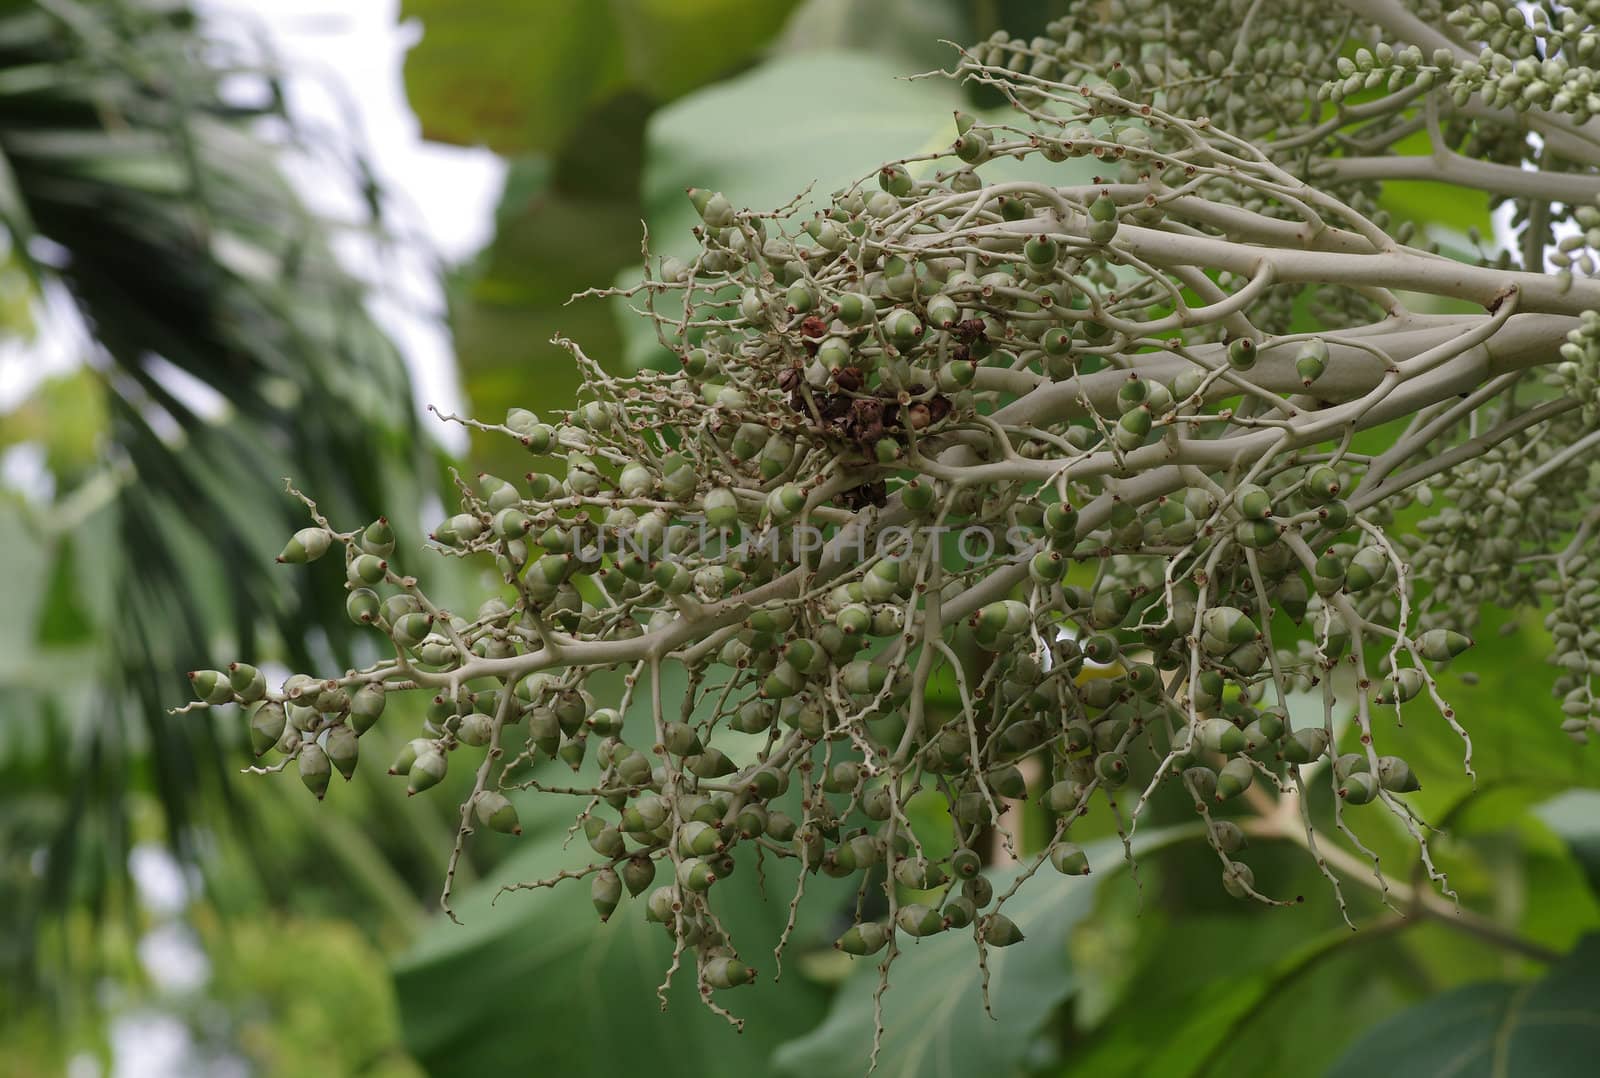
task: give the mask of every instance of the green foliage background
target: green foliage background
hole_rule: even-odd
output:
[[[321,484],[270,449],[327,424],[292,407],[236,424],[251,398],[239,393],[224,424],[195,416],[177,447],[139,432],[115,376],[92,364],[39,390],[0,420],[0,447],[37,446],[57,487],[47,506],[8,494],[0,510],[0,539],[15,615],[0,621],[0,963],[0,1074],[54,1074],[74,1051],[105,1051],[106,1011],[93,986],[109,976],[126,1004],[154,1001],[261,1074],[472,1075],[536,1068],[558,1074],[861,1074],[869,1047],[876,968],[830,950],[850,899],[813,880],[777,984],[765,955],[759,984],[726,1000],[749,1024],[738,1036],[678,984],[663,1015],[654,996],[671,949],[626,904],[609,926],[596,923],[584,887],[500,894],[583,856],[565,840],[570,817],[543,799],[520,802],[523,837],[479,836],[458,879],[460,927],[433,911],[455,813],[449,787],[413,800],[381,776],[383,745],[364,752],[359,778],[316,806],[292,780],[230,778],[246,757],[237,715],[175,730],[159,707],[183,699],[181,670],[234,649],[339,656],[343,612],[314,606],[331,582],[259,576],[290,524],[270,486],[290,470],[324,495],[342,484],[335,474]],[[917,943],[895,967],[879,1074],[1182,1075],[1329,1073],[1588,1075],[1600,1010],[1593,934],[1600,922],[1600,762],[1559,734],[1536,623],[1483,632],[1470,669],[1445,678],[1457,711],[1476,739],[1476,785],[1459,772],[1460,744],[1421,713],[1387,737],[1431,781],[1413,802],[1446,832],[1433,845],[1463,904],[1564,960],[1541,962],[1464,933],[1440,918],[1403,919],[1359,886],[1347,887],[1358,934],[1344,927],[1325,884],[1298,849],[1262,850],[1251,860],[1263,889],[1307,897],[1289,911],[1234,903],[1218,887],[1217,867],[1180,806],[1140,829],[1136,875],[1113,837],[1092,849],[1092,876],[1030,880],[1014,914],[1030,942],[991,961],[994,1018],[981,1007],[972,949],[952,934]],[[428,138],[489,146],[511,163],[492,244],[450,279],[452,325],[471,413],[494,418],[513,405],[549,411],[572,399],[578,377],[549,337],[566,334],[612,369],[663,362],[652,338],[620,301],[568,299],[637,272],[644,225],[656,254],[683,249],[691,216],[684,185],[719,187],[738,204],[777,206],[809,182],[822,195],[890,158],[947,142],[950,109],[993,107],[940,80],[896,81],[945,60],[937,39],[974,40],[1000,25],[1029,36],[1067,3],[1013,0],[603,0],[404,0],[424,35],[406,63],[407,91]],[[143,978],[134,949],[156,916],[140,907],[123,872],[128,848],[163,842],[201,874],[201,897],[183,914],[217,971],[201,998],[171,999]],[[353,475],[375,460],[392,471],[380,490],[350,490],[347,512],[412,514],[442,474],[408,447],[418,437],[402,392],[360,414]],[[9,134],[0,79],[0,145],[21,195],[0,201],[12,245],[0,268],[0,317],[8,334],[28,334],[29,297],[49,279],[17,254],[32,228],[80,237],[84,222],[16,215],[48,198],[50,177]],[[312,384],[347,385],[378,352],[316,348],[326,315],[273,275],[228,279],[291,333],[279,359]],[[127,522],[111,514],[128,479],[121,447],[146,454],[130,474],[150,488],[185,491],[188,519],[226,513],[252,542],[218,562],[192,536],[162,535],[130,548]],[[152,652],[150,682],[131,686],[128,657],[113,650],[130,614],[116,586],[160,558],[189,564],[183,593],[149,608],[148,635],[189,641],[189,653]],[[1466,193],[1414,183],[1392,187],[1390,208],[1453,241],[1472,227],[1490,233],[1488,204]],[[753,873],[730,880],[723,898],[742,939],[777,938],[793,882],[770,865],[763,895]],[[233,369],[213,357],[205,310],[167,309],[161,354],[225,390]],[[73,166],[159,206],[197,197],[185,184],[154,188],[113,138]],[[462,467],[517,474],[535,464],[512,443],[476,439]],[[66,5],[112,25],[130,51],[153,31],[116,3]],[[1391,866],[1410,864],[1408,837],[1381,823],[1361,835]],[[257,471],[253,497],[227,493],[244,472],[205,475],[222,444]],[[208,252],[176,244],[163,255],[213,284]],[[78,292],[116,297],[122,277],[66,276]],[[399,744],[415,717],[392,713],[375,733]],[[442,592],[469,596],[476,582],[440,568]],[[231,145],[222,165],[260,169],[262,159]],[[0,8],[33,19],[46,5],[15,2]],[[137,251],[137,235],[103,240]],[[96,326],[114,346],[117,321]]]

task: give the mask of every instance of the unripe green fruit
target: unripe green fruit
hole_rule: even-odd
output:
[[[493,719],[485,714],[475,712],[462,718],[457,729],[457,736],[462,743],[475,747],[487,746],[493,737]]]
[[[581,767],[586,753],[587,737],[580,736],[564,740],[557,751],[557,757],[565,763],[576,773]]]
[[[923,324],[914,312],[904,308],[896,308],[888,313],[883,320],[883,328],[891,343],[902,350],[914,345],[922,336],[924,331]]]
[[[774,521],[781,524],[793,520],[805,506],[806,496],[798,484],[788,483],[772,491],[767,497],[766,504],[768,516]]]
[[[1141,406],[1121,416],[1113,429],[1113,436],[1119,448],[1126,452],[1137,448],[1143,444],[1152,427],[1152,418],[1148,408]]]
[[[926,304],[925,311],[928,324],[939,329],[949,329],[955,326],[960,319],[960,306],[952,299],[942,293],[930,298]]]
[[[1414,667],[1400,668],[1387,684],[1385,702],[1405,703],[1416,697],[1425,685],[1425,681],[1422,672]]]
[[[653,883],[656,873],[656,864],[645,855],[636,855],[621,863],[619,871],[622,881],[631,896],[636,897]]]
[[[723,194],[705,189],[689,187],[686,192],[692,204],[706,226],[712,229],[721,229],[731,227],[735,220],[734,210],[730,202]]]
[[[591,901],[602,923],[607,921],[621,900],[622,885],[619,875],[611,867],[604,867],[597,872],[591,882]]]
[[[315,742],[302,745],[297,760],[298,772],[302,782],[320,801],[324,798],[331,778],[331,766],[327,754]]]
[[[1249,846],[1244,831],[1231,821],[1218,819],[1211,821],[1209,833],[1214,846],[1225,853],[1231,854]]]
[[[1343,531],[1350,523],[1350,511],[1347,503],[1340,501],[1330,501],[1320,509],[1319,516],[1323,525],[1334,532]]]
[[[496,791],[486,790],[479,793],[474,801],[473,809],[478,820],[484,825],[496,831],[507,834],[520,835],[522,831],[516,810],[508,798]]]
[[[1102,221],[1097,220],[1091,222],[1086,229],[1087,238],[1094,244],[1103,245],[1110,243],[1116,236],[1118,229],[1118,222],[1114,220]]]
[[[1095,758],[1095,773],[1103,785],[1110,788],[1119,788],[1127,782],[1130,776],[1130,770],[1126,756],[1122,753],[1105,752]]]
[[[1050,862],[1056,871],[1064,875],[1087,875],[1090,871],[1090,867],[1086,854],[1078,845],[1068,842],[1061,842],[1051,848],[1049,855]]]
[[[1234,757],[1227,761],[1217,775],[1215,799],[1219,802],[1229,800],[1249,788],[1253,782],[1254,768],[1246,757]]]
[[[1464,635],[1449,629],[1438,628],[1427,631],[1416,639],[1415,644],[1420,654],[1429,661],[1438,662],[1446,661],[1457,656],[1472,646],[1474,641]]]
[[[1247,520],[1263,520],[1272,515],[1272,497],[1266,490],[1256,484],[1242,484],[1235,492],[1235,504],[1241,516]]]
[[[353,559],[347,567],[347,577],[353,585],[372,585],[382,582],[386,577],[387,563],[375,555],[363,554]]]
[[[961,929],[970,925],[977,915],[977,908],[972,899],[964,896],[959,896],[948,900],[941,911],[948,928]]]
[[[332,533],[322,528],[307,528],[296,531],[276,559],[279,563],[302,564],[317,560],[327,552],[333,539]]]
[[[1347,804],[1358,805],[1366,804],[1376,799],[1381,788],[1378,778],[1366,772],[1355,772],[1343,777],[1337,792],[1339,797]]]
[[[677,870],[677,878],[680,888],[697,893],[708,891],[718,877],[707,862],[696,856],[680,861]]]
[[[1296,358],[1296,369],[1303,385],[1309,387],[1320,378],[1325,371],[1329,356],[1327,345],[1321,338],[1313,338],[1302,347]]]
[[[872,319],[875,315],[875,307],[872,299],[861,293],[845,293],[836,299],[834,305],[835,316],[848,326],[855,326]]]
[[[1249,897],[1254,888],[1255,882],[1253,871],[1246,865],[1241,862],[1231,862],[1224,871],[1222,879],[1224,888],[1233,898],[1243,899]]]
[[[798,826],[788,814],[781,811],[769,811],[766,829],[767,836],[779,843],[787,843],[793,839]]]
[[[346,611],[351,620],[358,624],[372,624],[378,619],[381,609],[381,600],[377,593],[365,587],[360,587],[352,590],[346,598]]]
[[[1382,788],[1390,792],[1397,793],[1414,792],[1422,787],[1408,764],[1398,756],[1381,756],[1378,761],[1377,777]]]
[[[408,772],[408,797],[438,784],[444,777],[448,768],[446,756],[430,741],[426,750],[418,752]]]
[[[866,660],[855,660],[844,666],[840,673],[840,683],[847,692],[857,696],[865,696],[874,695],[882,689],[887,680],[888,669]]]
[[[1062,357],[1069,355],[1072,349],[1072,335],[1069,330],[1059,327],[1051,327],[1040,337],[1040,345],[1047,356]]]
[[[353,777],[356,768],[359,752],[356,732],[349,725],[340,724],[327,728],[319,737],[319,742],[328,759],[338,770],[347,782]]]
[[[1208,651],[1214,654],[1224,654],[1236,647],[1254,640],[1259,633],[1257,626],[1244,612],[1236,608],[1223,606],[1209,608],[1201,614],[1202,635]]]
[[[199,670],[189,672],[188,677],[197,699],[213,705],[219,705],[232,702],[235,695],[234,690],[226,674],[216,670]]]
[[[719,956],[707,960],[702,972],[705,983],[716,989],[727,989],[751,983],[757,978],[757,971],[730,957]]]
[[[950,859],[952,874],[957,877],[966,880],[970,880],[978,876],[982,869],[982,861],[978,854],[970,849],[963,848],[955,850]]]
[[[1330,595],[1341,590],[1345,583],[1345,567],[1342,560],[1331,554],[1325,554],[1317,560],[1312,571],[1313,584],[1320,595]]]
[[[944,930],[945,926],[944,919],[940,913],[920,903],[910,903],[899,907],[896,916],[896,923],[900,930],[913,937],[919,938],[933,935]]]
[[[1323,753],[1328,752],[1328,732],[1319,726],[1309,726],[1304,729],[1292,731],[1283,742],[1283,758],[1293,764],[1308,764],[1315,760],[1321,760]]]
[[[396,539],[393,529],[386,517],[380,517],[364,529],[360,537],[360,545],[365,552],[383,558],[388,558],[394,551]]]
[[[1245,747],[1245,734],[1229,720],[1224,718],[1212,718],[1201,721],[1196,733],[1200,744],[1209,751],[1231,754],[1243,751]]]
[[[1382,580],[1388,567],[1387,557],[1381,548],[1374,546],[1366,546],[1356,553],[1345,572],[1345,589],[1352,593],[1357,593],[1368,589]]]
[[[1055,783],[1047,789],[1041,801],[1049,811],[1060,814],[1074,810],[1082,798],[1082,786],[1075,781],[1067,779]]]
[[[249,725],[251,747],[255,757],[260,757],[276,745],[284,733],[287,720],[284,706],[276,701],[264,701],[252,714]]]
[[[985,918],[983,934],[986,944],[997,947],[1007,947],[1023,941],[1024,935],[1010,918],[1000,913],[992,913]]]
[[[851,956],[865,956],[877,953],[886,945],[892,934],[888,927],[879,922],[866,922],[852,926],[835,943],[836,948]]]
[[[1214,799],[1217,788],[1217,773],[1206,766],[1194,766],[1185,769],[1182,776],[1186,787],[1198,801],[1207,802]]]
[[[1313,504],[1324,504],[1336,498],[1342,487],[1338,474],[1334,469],[1326,465],[1318,465],[1308,472],[1302,490],[1307,501]]]
[[[721,836],[716,828],[707,823],[699,821],[690,821],[681,828],[678,835],[678,848],[681,855],[688,857],[709,857],[721,851],[725,845]]]
[[[989,158],[991,147],[989,140],[984,133],[976,130],[969,130],[959,135],[951,148],[960,159],[970,165],[980,164]]]
[[[808,312],[816,305],[817,297],[815,290],[809,283],[802,281],[790,286],[785,294],[785,302],[788,312],[792,314]]]
[[[684,766],[697,777],[703,779],[713,779],[734,773],[738,768],[723,751],[713,746],[707,746],[702,753],[685,759]]]
[[[246,663],[231,663],[227,671],[228,682],[233,692],[241,703],[252,703],[264,699],[267,689],[265,675],[257,668]]]
[[[1229,342],[1226,353],[1227,360],[1230,366],[1237,370],[1246,371],[1250,369],[1255,365],[1257,357],[1257,351],[1255,343],[1252,339],[1245,337],[1238,337]]]
[[[587,841],[594,851],[604,857],[613,858],[621,856],[625,850],[625,844],[620,831],[616,828],[608,825],[598,817],[589,816],[584,819],[584,829]]]
[[[708,523],[715,528],[722,528],[736,523],[739,517],[738,500],[733,491],[726,488],[717,488],[707,493],[703,503],[703,512]]]
[[[674,888],[669,885],[653,890],[646,902],[646,919],[653,922],[670,925],[676,920]]]

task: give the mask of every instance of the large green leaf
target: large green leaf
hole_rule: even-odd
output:
[[[989,990],[993,1019],[983,1009],[983,974],[968,934],[954,932],[915,942],[900,954],[892,965],[890,990],[883,995],[883,1035],[877,1075],[888,1078],[1008,1073],[1027,1057],[1044,1020],[1080,986],[1065,946],[1069,933],[1093,911],[1099,882],[1122,862],[1122,843],[1107,839],[1087,847],[1095,872],[1086,877],[1062,877],[1046,869],[1025,883],[1004,909],[1026,936],[1026,942],[1011,949],[988,949]],[[860,1070],[871,1049],[874,1031],[874,996],[879,984],[877,959],[857,959],[858,968],[835,997],[825,1022],[806,1036],[780,1046],[772,1062],[778,1073],[800,1076],[847,1074]],[[1135,840],[1135,852],[1146,852],[1195,833],[1187,827],[1142,833]],[[995,879],[996,891],[1004,890],[1016,877],[1012,874]]]
[[[406,63],[407,90],[428,139],[466,144],[484,143],[504,154],[556,150],[592,108],[632,88],[658,101],[669,100],[744,64],[784,25],[795,0],[604,0],[598,3],[575,0],[482,0],[467,5],[456,0],[404,0],[402,15],[421,19],[425,36]]]
[[[1600,935],[1587,937],[1572,954],[1540,980],[1527,984],[1493,983],[1470,986],[1446,993],[1401,1013],[1367,1034],[1334,1065],[1327,1078],[1354,1078],[1378,1073],[1405,1075],[1409,1078],[1505,1078],[1516,1076],[1564,1078],[1593,1075],[1600,1052]]]
[[[585,863],[587,850],[580,835],[570,849],[564,849],[564,827],[552,815],[538,830],[521,836],[526,847],[454,904],[463,926],[438,917],[397,965],[395,973],[409,1049],[436,1078],[522,1072],[535,1065],[541,1073],[622,1075],[648,1072],[657,1077],[711,1078],[765,1073],[765,1046],[809,1030],[822,1016],[826,995],[790,967],[779,984],[771,983],[770,950],[782,926],[794,880],[789,865],[767,861],[765,898],[751,864],[717,886],[717,909],[744,958],[764,974],[755,985],[719,995],[716,1000],[747,1021],[743,1037],[703,1006],[695,993],[692,964],[675,976],[668,1011],[660,1011],[654,993],[671,961],[671,942],[660,926],[644,922],[641,900],[626,900],[608,924],[600,924],[590,904],[587,881],[569,881],[553,889],[509,894],[494,903],[501,884],[541,878]]]

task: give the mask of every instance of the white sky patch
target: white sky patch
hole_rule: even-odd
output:
[[[439,270],[472,257],[494,237],[494,214],[506,174],[505,162],[488,150],[426,143],[404,93],[404,56],[423,34],[418,23],[398,24],[399,0],[347,0],[332,6],[325,0],[196,0],[212,35],[244,50],[266,49],[282,70],[291,114],[324,142],[360,149],[384,191],[389,227],[399,241],[380,244],[362,229],[350,227],[332,239],[347,268],[375,286],[368,310],[401,350],[412,378],[415,404],[431,436],[455,453],[466,449],[467,431],[424,415],[429,403],[456,414],[464,411]],[[48,288],[33,312],[38,331],[32,340],[0,340],[0,412],[16,407],[45,378],[72,370],[91,355],[93,342],[69,297],[60,288]],[[364,219],[347,160],[300,155],[283,165],[313,210],[350,226]],[[210,417],[221,402],[185,395]]]
[[[198,0],[214,32],[242,44],[262,40],[288,74],[286,94],[292,116],[318,131],[335,133],[336,142],[361,148],[386,195],[385,210],[402,243],[380,244],[355,229],[335,237],[335,247],[351,269],[378,287],[369,304],[371,314],[396,342],[408,362],[419,412],[430,404],[457,413],[464,411],[438,271],[440,263],[456,264],[479,252],[494,236],[494,214],[507,170],[504,161],[488,150],[425,142],[405,95],[403,76],[404,53],[422,37],[417,23],[398,24],[399,0],[346,0],[335,7],[324,0]],[[306,157],[288,162],[288,171],[314,209],[342,222],[360,221],[363,210],[340,162]],[[466,430],[428,418],[424,429],[452,451],[466,450]]]

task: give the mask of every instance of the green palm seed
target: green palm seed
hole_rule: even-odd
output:
[[[302,745],[297,760],[298,772],[302,782],[320,801],[324,798],[330,782],[332,769],[328,756],[322,748],[313,742]]]
[[[604,867],[597,872],[591,882],[591,900],[601,922],[607,921],[618,905],[621,899],[622,884],[618,873],[610,867]]]
[[[227,674],[229,685],[240,703],[253,703],[264,698],[268,689],[264,674],[257,668],[247,664],[235,662],[228,667]]]
[[[1398,756],[1380,756],[1378,762],[1377,777],[1382,788],[1393,793],[1414,792],[1422,787],[1408,764]]]
[[[302,564],[317,560],[327,552],[333,539],[332,533],[322,528],[307,528],[296,531],[276,559],[279,563]]]
[[[922,337],[924,330],[923,324],[914,312],[904,308],[896,308],[887,314],[883,321],[883,329],[892,344],[901,349],[905,349],[915,344]]]
[[[1345,776],[1338,789],[1338,795],[1346,804],[1359,805],[1367,804],[1377,798],[1382,787],[1378,778],[1366,772],[1357,772]]]
[[[1216,789],[1214,799],[1219,802],[1229,800],[1243,792],[1253,784],[1254,768],[1248,759],[1243,757],[1234,757],[1227,761],[1217,774]]]
[[[214,670],[197,670],[189,672],[188,677],[197,699],[213,705],[219,705],[232,702],[235,696],[235,692],[225,672]]]
[[[934,935],[944,930],[946,926],[943,916],[936,910],[920,903],[910,903],[900,907],[896,914],[896,923],[900,930],[913,937],[919,938]]]
[[[1300,350],[1296,359],[1296,370],[1304,386],[1309,387],[1319,379],[1324,372],[1329,358],[1329,351],[1325,342],[1320,338],[1311,338]]]
[[[1437,662],[1446,661],[1457,656],[1472,646],[1474,641],[1464,635],[1449,629],[1438,628],[1426,631],[1416,639],[1415,644],[1420,654],[1427,660]]]
[[[347,782],[352,778],[356,768],[359,751],[356,731],[346,724],[338,724],[328,728],[319,736],[319,743],[329,760]]]
[[[992,913],[985,917],[983,935],[986,944],[997,947],[1007,947],[1023,941],[1024,937],[1017,925],[1008,917],[999,913]]]
[[[1310,727],[1291,732],[1283,742],[1281,753],[1284,759],[1290,763],[1300,765],[1308,764],[1322,757],[1328,751],[1329,739],[1325,730],[1319,727]]]
[[[1127,782],[1130,776],[1128,761],[1123,753],[1107,752],[1095,757],[1095,773],[1103,785],[1109,788],[1119,788]]]
[[[680,888],[697,893],[702,893],[708,890],[718,877],[706,861],[696,856],[680,861],[676,875]]]
[[[726,989],[741,986],[753,982],[757,976],[757,971],[734,958],[726,956],[718,956],[707,960],[701,972],[705,983],[716,989]]]
[[[1238,899],[1250,897],[1255,885],[1253,871],[1246,865],[1241,862],[1231,862],[1224,871],[1222,879],[1224,888],[1229,895]]]
[[[878,922],[864,922],[852,926],[835,942],[835,947],[845,953],[854,956],[865,956],[874,954],[883,949],[892,934],[888,927]]]
[[[731,203],[722,193],[700,188],[689,187],[686,191],[692,205],[707,227],[714,229],[722,229],[730,227],[735,222],[735,214]]]
[[[287,721],[284,705],[275,701],[263,701],[251,716],[249,726],[251,747],[254,755],[259,758],[276,745],[284,733]]]
[[[408,771],[408,797],[437,785],[444,778],[448,766],[445,754],[430,742],[427,749],[418,752]]]
[[[364,552],[383,558],[389,558],[395,549],[396,539],[393,529],[386,517],[380,517],[365,528],[361,534],[359,542]]]
[[[1051,865],[1059,873],[1066,875],[1087,875],[1090,871],[1090,867],[1086,854],[1078,845],[1067,842],[1061,842],[1052,847],[1049,854]]]
[[[965,928],[975,920],[977,915],[977,908],[972,899],[964,896],[957,896],[948,900],[941,911],[944,920],[948,927],[959,930]]]
[[[351,620],[358,624],[372,624],[377,621],[381,610],[381,600],[377,593],[368,588],[358,587],[350,592],[346,600],[346,611]]]
[[[1218,819],[1210,822],[1209,833],[1213,846],[1224,853],[1233,854],[1249,845],[1243,829],[1231,821]]]
[[[656,874],[655,862],[644,855],[636,855],[621,863],[619,874],[630,895],[636,897],[653,884]]]
[[[384,560],[374,555],[362,554],[352,559],[347,568],[347,577],[354,586],[378,584],[385,579],[388,566]]]

